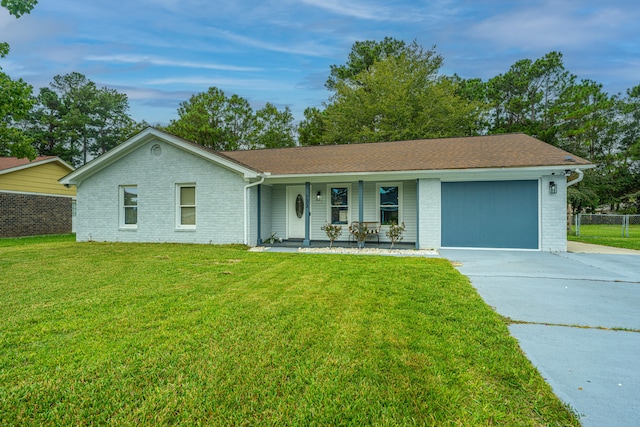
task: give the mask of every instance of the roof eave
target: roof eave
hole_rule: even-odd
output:
[[[445,178],[458,175],[471,175],[495,173],[502,174],[543,175],[563,171],[580,169],[581,170],[594,168],[597,165],[591,164],[575,164],[571,165],[564,164],[560,165],[533,166],[511,167],[470,168],[464,169],[441,169],[384,171],[372,172],[363,171],[353,172],[316,173],[304,174],[270,174],[267,178],[267,182],[274,183],[292,181],[307,181],[312,182],[332,180],[345,180],[363,178],[375,178],[386,179],[390,177],[403,176],[408,179],[413,178],[423,178],[438,177]]]

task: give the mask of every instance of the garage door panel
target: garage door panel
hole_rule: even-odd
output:
[[[538,180],[527,181],[466,182],[442,183],[442,245],[446,247],[511,248],[538,249]]]

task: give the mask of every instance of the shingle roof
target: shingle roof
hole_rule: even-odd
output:
[[[12,169],[13,168],[30,164],[31,163],[37,163],[41,161],[51,159],[56,157],[54,156],[40,156],[32,161],[26,158],[20,158],[20,159],[13,157],[0,157],[0,170]]]
[[[451,138],[340,145],[333,145],[222,152],[220,154],[253,169],[275,175],[296,175],[341,173],[415,171],[490,168],[508,168],[550,166],[559,166],[565,168],[571,168],[582,165],[591,165],[588,161],[537,139],[523,134],[504,134],[486,136]]]

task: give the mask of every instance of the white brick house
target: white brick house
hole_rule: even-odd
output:
[[[461,247],[566,251],[566,176],[593,166],[589,162],[529,136],[518,134],[330,146],[300,147],[249,151],[217,152],[149,127],[109,152],[63,178],[60,183],[77,186],[77,241],[176,242],[214,244],[239,243],[255,246],[273,234],[285,240],[300,240],[301,246],[328,240],[321,228],[326,223],[343,224],[345,229],[352,221],[369,221],[381,224],[381,242],[385,241],[384,231],[391,221],[405,222],[404,242],[412,242],[418,248]],[[343,232],[342,240],[349,239],[348,232]]]

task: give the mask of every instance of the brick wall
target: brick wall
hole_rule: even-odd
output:
[[[244,187],[246,183],[240,175],[159,140],[155,140],[144,145],[83,181],[77,188],[77,208],[76,237],[78,241],[172,242],[214,244],[244,243]],[[196,187],[196,228],[192,230],[181,230],[176,228],[176,185],[180,183],[193,183]],[[119,187],[123,185],[136,185],[138,189],[138,228],[130,229],[120,228]],[[155,156],[151,149],[156,144],[161,147],[161,153]],[[252,229],[248,230],[250,236],[255,236],[254,223]]]
[[[567,194],[566,185],[566,178],[562,175],[557,175],[553,176],[543,176],[541,180],[541,218],[540,222],[541,230],[541,250],[551,252],[565,252],[567,247],[566,228],[566,198]],[[552,181],[557,184],[557,194],[549,194],[549,182]]]
[[[16,237],[37,235],[70,233],[72,229],[72,198],[62,197],[7,193],[0,193],[0,237]]]
[[[440,248],[441,244],[441,183],[439,179],[420,179],[418,191],[419,193],[419,248],[423,249]]]

